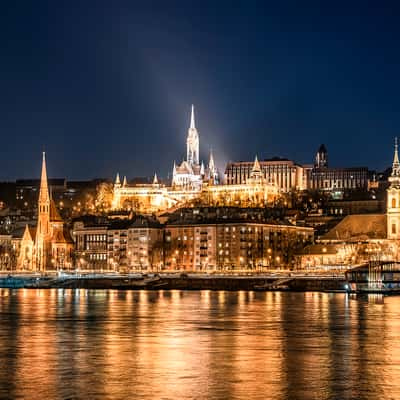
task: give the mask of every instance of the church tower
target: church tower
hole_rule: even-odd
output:
[[[209,162],[208,167],[209,175],[209,179],[212,184],[215,185],[219,184],[219,176],[218,171],[215,165],[213,154],[212,150],[210,150]]]
[[[121,203],[120,205],[121,195],[121,185],[119,173],[117,173],[115,181],[113,190],[112,209],[116,210],[119,209],[120,209]]]
[[[400,165],[398,153],[398,142],[396,137],[395,139],[395,146],[393,162],[391,175],[389,178],[390,185],[387,191],[387,239],[400,239]]]
[[[188,130],[187,145],[187,162],[191,165],[199,165],[199,137],[198,132],[195,126],[194,107],[192,104],[190,126]]]
[[[48,262],[49,244],[51,234],[50,229],[50,199],[48,187],[46,164],[45,153],[43,152],[42,166],[38,206],[38,218],[35,243],[35,269],[38,271],[44,271]]]

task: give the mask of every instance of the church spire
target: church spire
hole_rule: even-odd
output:
[[[35,261],[34,261],[36,270],[41,271],[45,270],[47,266],[48,252],[48,243],[50,232],[50,199],[48,185],[46,163],[45,153],[43,152],[39,197],[38,202],[38,217],[35,241]]]
[[[398,151],[398,140],[396,136],[395,140],[394,155],[392,167],[392,171],[391,176],[394,177],[400,177],[400,165]]]
[[[158,184],[158,180],[156,172],[154,175],[153,181],[153,185],[157,185]]]
[[[194,110],[194,106],[192,103],[191,112],[191,116],[190,129],[196,129],[195,124]]]
[[[115,186],[119,185],[117,186],[120,186],[121,185],[119,173],[117,173],[115,182]]]
[[[194,110],[194,106],[192,104],[191,113],[191,117],[190,126],[188,130],[187,142],[187,157],[186,161],[192,166],[195,165],[199,165],[199,136],[195,124]]]
[[[123,182],[122,186],[125,187],[127,186],[127,180],[126,175],[125,177],[124,175]]]
[[[41,176],[40,187],[39,198],[39,202],[44,202],[49,201],[49,194],[48,185],[47,174],[46,161],[45,152],[43,152],[42,157],[42,167]]]
[[[203,161],[202,160],[200,170],[200,174],[203,178],[205,174],[205,169]]]
[[[209,164],[209,170],[213,172],[214,172],[215,167],[214,156],[213,158],[213,153],[212,149],[210,149]]]

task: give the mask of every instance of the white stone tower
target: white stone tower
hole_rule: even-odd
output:
[[[396,136],[395,140],[395,144],[394,157],[392,167],[392,172],[389,178],[390,185],[387,191],[387,239],[400,239],[400,165],[398,153],[398,142]]]
[[[194,107],[192,104],[191,115],[191,119],[190,126],[188,130],[187,145],[187,162],[191,165],[199,165],[199,137],[198,132],[195,126]]]

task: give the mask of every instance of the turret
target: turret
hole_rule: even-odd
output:
[[[211,183],[215,185],[219,184],[219,176],[218,171],[215,165],[212,149],[210,151],[210,156],[209,160],[208,169],[209,179]]]
[[[153,181],[153,185],[156,186],[158,185],[158,180],[156,172],[154,175]]]
[[[315,167],[318,168],[327,168],[328,166],[328,153],[326,148],[324,144],[321,144],[317,152],[315,160]]]
[[[253,175],[258,174],[262,173],[261,172],[261,167],[259,163],[257,155],[256,154],[255,159],[252,169],[252,173]]]
[[[117,173],[114,185],[114,187],[118,188],[122,186],[121,185],[119,173]]]
[[[202,161],[200,169],[200,174],[203,179],[205,175],[205,169],[203,161]]]

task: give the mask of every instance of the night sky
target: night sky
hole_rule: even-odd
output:
[[[228,160],[252,160],[257,152],[260,159],[276,156],[287,157],[301,163],[311,163],[320,143],[327,144],[331,166],[366,166],[383,170],[391,163],[393,137],[400,134],[400,9],[392,2],[358,2],[210,1],[67,1],[48,1],[10,1],[2,5],[0,16],[1,45],[0,72],[0,121],[1,143],[0,180],[39,177],[42,149],[47,151],[49,176],[76,179],[114,176],[117,171],[128,177],[158,175],[165,178],[172,169],[173,161],[181,162],[186,153],[186,138],[191,103],[195,105],[197,127],[199,131],[201,157],[206,160],[211,146],[218,165],[223,168]]]

